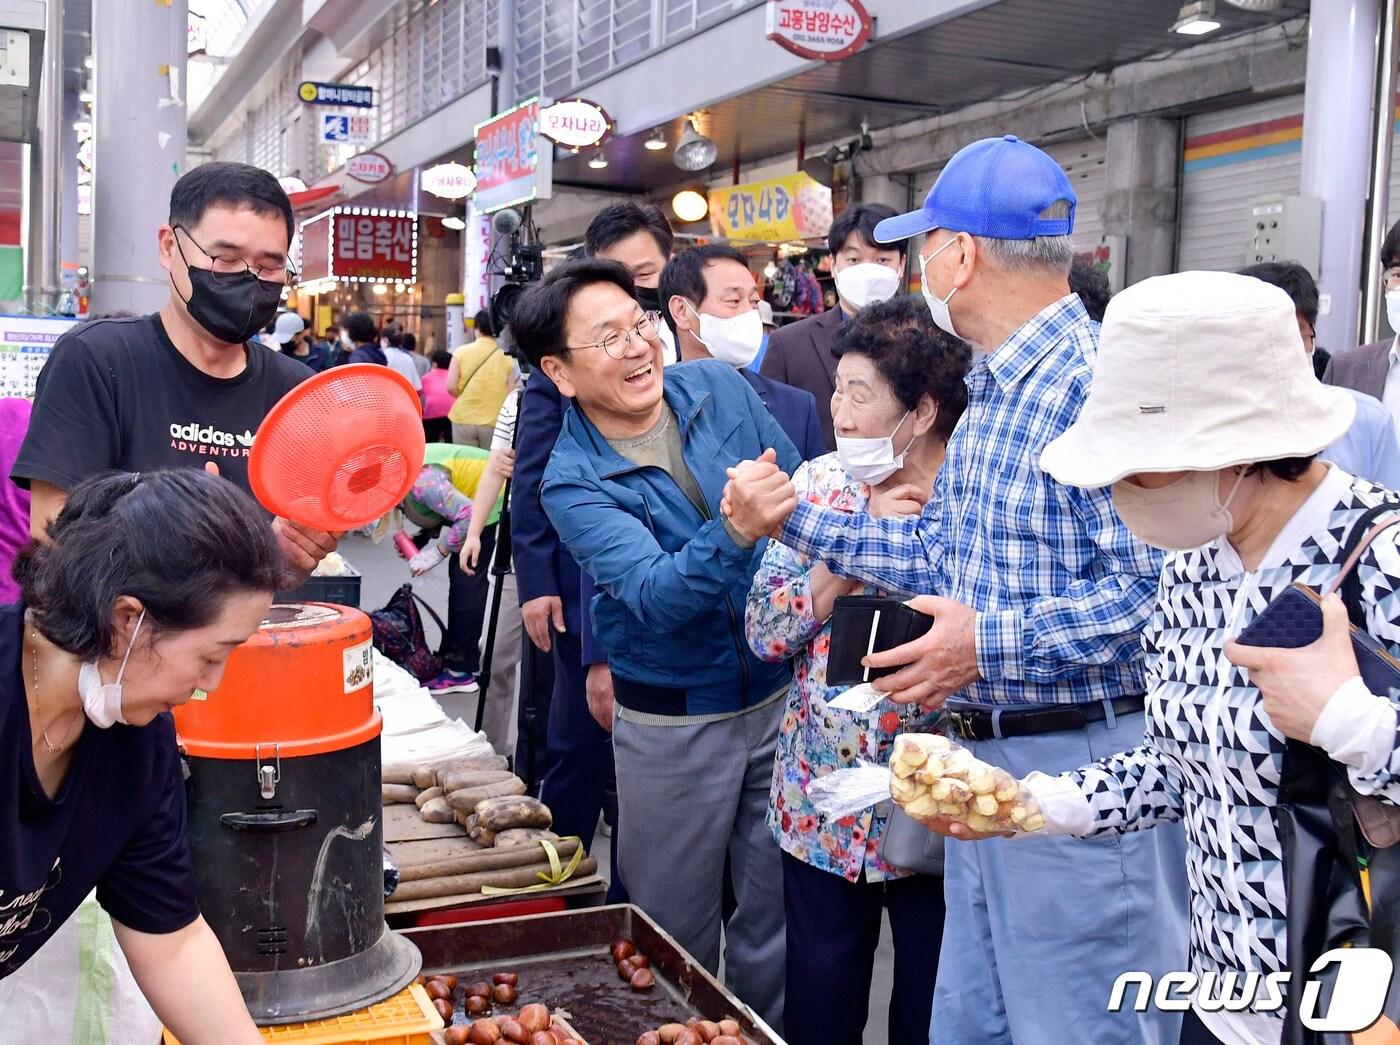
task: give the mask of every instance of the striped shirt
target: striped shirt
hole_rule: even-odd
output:
[[[1039,312],[992,353],[977,360],[968,375],[969,405],[953,434],[932,497],[921,516],[879,518],[834,512],[801,502],[782,529],[781,542],[841,572],[887,590],[945,595],[976,610],[976,660],[981,677],[959,697],[984,704],[1083,702],[1143,692],[1144,668],[1140,637],[1152,607],[1163,555],[1134,539],[1113,511],[1109,489],[1085,491],[1059,484],[1040,468],[1041,451],[1078,417],[1090,385],[1099,329],[1089,318],[1077,296],[1070,294]]]
[[[516,428],[521,390],[518,386],[507,393],[496,420],[490,445],[491,450],[513,449],[515,445]]]

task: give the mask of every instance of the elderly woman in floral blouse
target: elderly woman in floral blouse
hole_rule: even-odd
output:
[[[874,810],[833,822],[815,811],[805,795],[809,780],[860,760],[885,764],[895,735],[918,725],[922,710],[883,701],[863,715],[828,707],[845,688],[826,685],[832,604],[837,596],[875,592],[863,583],[839,576],[774,541],[769,543],[747,600],[746,634],[755,654],[770,661],[794,658],[794,678],[781,728],[768,818],[784,856],[787,938],[786,1034],[790,1040],[859,1045],[867,1015],[869,988],[883,909],[890,907],[895,949],[894,987],[889,1020],[889,1042],[926,1044],[944,910],[941,877],[911,875],[885,863],[878,854],[887,816]],[[916,513],[930,496],[947,440],[967,404],[963,379],[970,363],[970,348],[936,328],[922,300],[904,297],[865,307],[832,348],[839,361],[831,404],[838,451],[803,464],[793,477],[799,495],[837,510],[891,514]]]

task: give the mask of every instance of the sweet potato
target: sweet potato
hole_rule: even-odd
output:
[[[432,823],[450,823],[454,822],[453,810],[448,804],[445,798],[439,797],[430,800],[420,808],[420,814],[425,821]]]
[[[548,807],[536,799],[519,795],[507,797],[490,797],[478,802],[475,808],[481,826],[493,831],[503,831],[515,828],[534,828],[547,829],[552,826],[552,815]]]
[[[414,802],[419,794],[419,789],[412,785],[394,784],[382,784],[381,791],[383,804],[397,803],[406,804]]]
[[[525,791],[524,782],[512,776],[511,779],[480,786],[448,791],[447,800],[452,807],[470,813],[476,810],[478,803],[491,798],[523,795]],[[509,826],[538,826],[540,825],[511,825]]]

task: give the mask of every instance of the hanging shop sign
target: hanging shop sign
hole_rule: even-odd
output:
[[[320,122],[320,139],[323,144],[362,144],[367,143],[372,140],[373,124],[372,118],[367,115],[340,114],[322,114]]]
[[[475,171],[477,179],[474,205],[479,213],[491,213],[511,206],[549,197],[552,193],[552,148],[539,148],[539,100],[533,98],[475,127]]]
[[[766,12],[767,39],[774,41],[787,50],[803,58],[830,61],[839,61],[859,51],[870,40],[874,22],[859,0],[768,0]]]
[[[491,246],[492,232],[490,216],[478,212],[473,204],[468,209],[463,237],[466,267],[466,277],[464,281],[464,303],[467,315],[473,316],[480,310],[489,308],[491,296],[490,285],[492,254]],[[461,340],[461,331],[453,331],[455,335]]]
[[[344,106],[358,108],[371,108],[374,104],[372,87],[347,84],[324,83],[307,81],[298,84],[298,96],[301,101],[307,104]]]
[[[804,172],[767,180],[712,190],[709,194],[709,210],[712,229],[717,237],[742,241],[778,242],[825,237],[833,217],[831,189],[820,184]]]
[[[418,249],[417,216],[414,212],[338,206],[300,224],[301,266],[299,273],[299,285],[328,280],[359,282],[416,282]]]
[[[539,110],[539,133],[557,144],[574,150],[601,145],[611,135],[614,124],[602,106],[582,98],[577,98],[555,103]]]
[[[385,157],[377,152],[364,152],[350,158],[345,165],[345,173],[356,180],[369,184],[377,184],[389,178],[394,172],[393,164]]]
[[[420,178],[420,189],[438,197],[450,200],[459,200],[471,195],[477,185],[476,175],[471,168],[456,162],[449,162],[430,167],[422,171]]]

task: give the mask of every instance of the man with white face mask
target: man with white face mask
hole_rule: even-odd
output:
[[[814,395],[765,377],[749,369],[762,344],[763,332],[756,282],[743,254],[729,246],[708,245],[685,250],[672,258],[661,275],[659,290],[665,319],[679,348],[681,361],[710,358],[733,365],[751,385],[806,461],[827,453]]]
[[[836,447],[830,404],[836,385],[837,360],[832,351],[837,335],[846,322],[867,305],[893,297],[899,291],[905,266],[906,244],[903,240],[881,244],[873,236],[877,225],[897,212],[883,204],[855,204],[842,211],[830,226],[828,240],[839,306],[773,331],[762,364],[762,375],[807,391],[814,396],[828,452]]]
[[[1323,375],[1324,382],[1362,392],[1380,400],[1395,418],[1400,419],[1400,337],[1387,337],[1378,341],[1334,353]],[[1392,330],[1400,332],[1400,221],[1388,231],[1381,250],[1382,276],[1387,320]]]
[[[1067,770],[1078,753],[1096,757],[1118,742],[1139,742],[1144,730],[1144,657],[1139,636],[1149,618],[1163,558],[1126,529],[1107,491],[1084,491],[1057,483],[1040,465],[1041,450],[1077,419],[1091,384],[1099,330],[1067,283],[1076,195],[1065,174],[1046,153],[1011,136],[977,141],[951,158],[920,210],[881,223],[877,240],[923,235],[922,290],[935,324],[987,350],[967,374],[968,409],[949,439],[941,475],[922,515],[895,518],[839,512],[800,500],[776,534],[781,543],[881,589],[924,593],[909,604],[934,619],[925,637],[865,659],[868,666],[901,669],[873,684],[896,702],[948,708],[953,735],[979,758],[1021,774],[1043,760]],[[946,920],[931,1027],[936,1045],[1059,1045],[1066,1041],[1176,1042],[1181,1017],[1159,1011],[1110,1013],[1106,1000],[1123,970],[1166,972],[1187,967],[1184,835],[1171,824],[1087,850],[1053,838],[1021,838],[971,852],[969,842],[949,840],[945,861]],[[738,524],[766,523],[785,488],[770,488],[772,468],[759,460],[739,467],[725,497]],[[1167,409],[1146,397],[1143,412]]]

